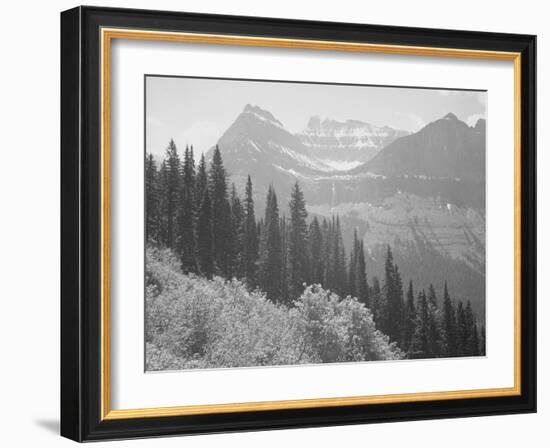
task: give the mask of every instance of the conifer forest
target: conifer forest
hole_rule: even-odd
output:
[[[393,240],[383,246],[383,256],[376,259],[376,273],[369,272],[363,229],[354,228],[349,242],[342,234],[342,217],[336,210],[328,216],[317,213],[308,206],[299,176],[282,191],[271,183],[265,191],[256,189],[257,180],[249,174],[239,188],[231,180],[224,161],[224,146],[218,145],[206,156],[196,157],[192,145],[179,149],[171,139],[163,157],[145,154],[145,224],[146,242],[145,279],[146,321],[146,370],[236,367],[481,356],[485,355],[484,315],[480,315],[461,291],[452,288],[446,278],[434,277],[429,284],[419,285],[403,275],[394,255]]]

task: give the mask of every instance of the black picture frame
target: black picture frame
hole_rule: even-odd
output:
[[[61,359],[61,435],[80,442],[97,440],[306,427],[536,412],[536,66],[536,36],[526,35],[324,22],[92,7],[78,7],[61,13]],[[513,396],[297,409],[105,420],[101,420],[101,263],[100,240],[101,233],[100,72],[100,31],[102,27],[139,29],[277,38],[358,42],[412,46],[515,52],[521,53],[521,357],[521,394]]]

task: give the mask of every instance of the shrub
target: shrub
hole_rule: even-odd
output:
[[[291,308],[273,303],[260,291],[248,291],[245,285],[236,280],[228,281],[216,276],[210,280],[190,274],[186,276],[180,272],[177,260],[169,250],[148,247],[146,253],[146,370],[235,367],[397,359],[401,357],[399,350],[381,333],[375,328],[370,311],[352,297],[342,299],[317,285],[309,286]]]

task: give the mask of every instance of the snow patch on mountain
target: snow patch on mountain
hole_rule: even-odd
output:
[[[358,160],[347,161],[328,159],[318,159],[323,163],[331,168],[336,171],[347,171],[356,167],[364,163]]]

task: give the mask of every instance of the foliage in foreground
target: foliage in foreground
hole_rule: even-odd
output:
[[[399,359],[403,356],[395,343],[390,343],[388,337],[376,329],[371,312],[353,297],[341,298],[317,285],[308,286],[291,308],[269,301],[261,291],[249,292],[243,284],[236,280],[229,281],[219,277],[210,280],[190,274],[181,274],[179,261],[170,250],[148,247],[146,254],[146,369],[154,370],[282,365]]]

